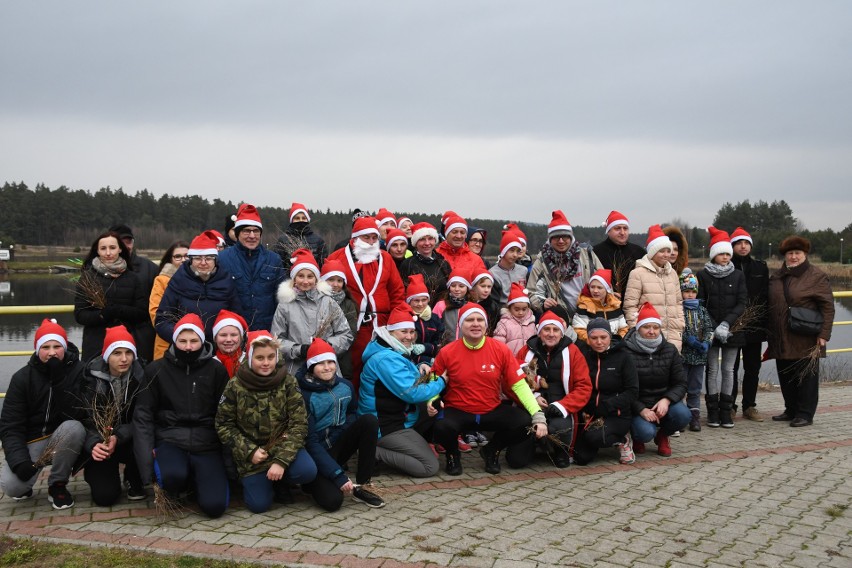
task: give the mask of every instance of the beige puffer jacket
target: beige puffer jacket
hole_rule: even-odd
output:
[[[636,266],[630,273],[622,305],[623,310],[627,323],[631,328],[635,326],[639,309],[646,302],[651,303],[659,314],[662,322],[662,330],[666,340],[674,344],[680,352],[682,341],[682,334],[685,324],[679,278],[669,263],[662,268],[656,266],[647,255],[636,262]]]

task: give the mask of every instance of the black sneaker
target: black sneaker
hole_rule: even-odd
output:
[[[463,470],[460,459],[460,455],[458,452],[454,453],[449,453],[449,451],[446,455],[446,464],[445,471],[448,475],[455,476],[461,475]]]
[[[33,497],[33,490],[29,489],[27,492],[20,496],[11,498],[15,501],[22,501],[27,500]]]
[[[385,506],[385,503],[383,499],[374,493],[366,489],[362,486],[358,486],[353,489],[352,496],[355,501],[361,502],[372,508],[380,508]]]
[[[127,490],[127,497],[128,501],[138,501],[147,499],[147,494],[143,487],[136,487],[130,486]]]
[[[484,459],[486,472],[492,474],[499,474],[501,471],[501,467],[499,463],[499,451],[489,451],[489,446],[480,447],[480,456]]]
[[[64,482],[59,482],[50,486],[48,490],[48,501],[52,503],[53,508],[57,510],[63,510],[74,506],[74,500],[72,496],[68,491]]]
[[[286,505],[295,503],[295,500],[286,482],[282,480],[273,484],[274,498],[275,502]]]

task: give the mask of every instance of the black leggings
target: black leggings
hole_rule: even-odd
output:
[[[114,452],[107,460],[97,461],[91,458],[85,463],[84,478],[90,487],[92,500],[97,506],[108,507],[114,505],[120,498],[122,491],[122,482],[119,470],[120,463],[125,463],[125,479],[136,489],[142,489],[142,484],[133,451],[132,440],[117,446]]]
[[[618,443],[623,442],[626,434],[630,431],[631,419],[621,417],[606,417],[602,427],[596,428],[585,428],[585,424],[581,423],[578,432],[574,452],[575,462],[579,465],[585,465],[592,461],[600,448],[611,447]]]
[[[548,454],[559,452],[563,452],[567,459],[572,443],[574,424],[573,415],[567,417],[547,418],[548,436],[555,436],[559,441],[558,445],[555,441],[544,438],[536,439],[533,433],[527,434],[521,442],[508,446],[506,453],[506,460],[509,466],[516,469],[526,467],[535,459],[536,446],[542,446]]]

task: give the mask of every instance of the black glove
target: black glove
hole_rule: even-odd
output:
[[[63,359],[61,359],[54,357],[50,357],[45,364],[47,368],[48,373],[51,384],[58,384],[65,377],[66,371],[66,367]]]
[[[300,358],[305,359],[307,358],[307,354],[309,347],[309,345],[304,344],[300,346]]]
[[[13,468],[13,471],[18,478],[22,481],[25,482],[32,478],[38,471],[34,464],[28,461],[29,462],[24,462],[17,465]]]
[[[101,311],[101,318],[107,323],[111,322],[118,318],[119,315],[118,306],[105,306]]]
[[[544,413],[546,418],[563,418],[564,416],[559,408],[553,404],[549,404],[547,408]]]

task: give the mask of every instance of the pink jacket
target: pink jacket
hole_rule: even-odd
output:
[[[493,337],[497,340],[506,344],[510,349],[513,355],[517,355],[520,350],[526,343],[528,339],[536,334],[535,318],[532,310],[528,310],[525,318],[520,321],[511,315],[505,307],[502,311],[502,316],[495,329]]]

